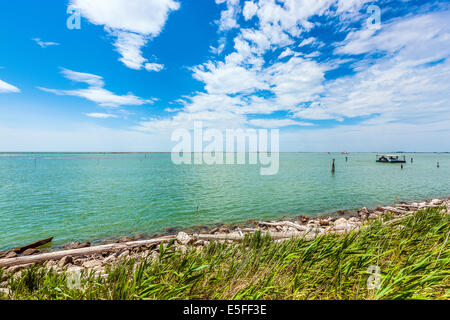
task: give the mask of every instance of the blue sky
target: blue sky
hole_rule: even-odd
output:
[[[206,127],[221,129],[234,128],[280,128],[281,151],[450,151],[450,63],[450,4],[444,1],[290,0],[201,0],[72,0],[68,1],[23,1],[5,2],[0,13],[0,36],[2,43],[0,54],[0,151],[169,151],[175,143],[170,141],[171,131],[180,128],[192,128],[193,121],[202,121]],[[69,29],[66,24],[69,6],[81,13],[81,29]],[[379,25],[367,26],[373,4],[381,9]]]

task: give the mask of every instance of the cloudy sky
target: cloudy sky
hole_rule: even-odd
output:
[[[448,1],[284,0],[68,0],[58,1],[9,1],[3,3],[0,17],[0,151],[170,151],[175,142],[170,141],[171,132],[179,128],[192,128],[194,121],[203,121],[204,126],[218,129],[235,128],[280,128],[281,151],[450,151],[450,5]],[[81,13],[80,29],[76,28],[76,12]],[[380,9],[380,20],[378,25],[374,5]]]

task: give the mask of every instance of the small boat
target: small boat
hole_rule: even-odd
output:
[[[376,158],[376,162],[387,163],[406,163],[406,159],[405,155],[386,154],[378,155],[377,153]]]

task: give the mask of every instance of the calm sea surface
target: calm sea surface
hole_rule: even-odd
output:
[[[84,241],[144,233],[159,233],[170,227],[186,227],[205,224],[242,222],[251,219],[276,219],[283,216],[312,215],[343,209],[390,204],[396,201],[416,200],[450,195],[450,154],[408,154],[406,164],[402,171],[399,164],[381,164],[375,162],[375,154],[363,153],[349,154],[347,163],[344,155],[321,153],[281,153],[279,174],[271,176],[261,176],[257,165],[174,165],[168,154],[0,154],[0,250],[21,245],[54,235],[54,244],[62,244],[73,240]],[[331,175],[331,158],[336,158],[336,174]],[[411,156],[415,159],[412,165],[409,160]],[[435,167],[439,160],[440,168]]]

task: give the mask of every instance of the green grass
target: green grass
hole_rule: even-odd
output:
[[[0,296],[4,299],[449,299],[450,265],[449,234],[450,230],[449,215],[439,213],[440,208],[424,210],[399,222],[387,225],[381,220],[373,221],[360,231],[342,235],[331,234],[308,241],[297,239],[277,243],[259,233],[247,238],[242,242],[231,245],[212,243],[199,252],[193,247],[183,253],[170,245],[165,248],[161,245],[159,259],[138,262],[137,267],[134,260],[124,261],[109,271],[107,278],[96,277],[92,274],[82,274],[83,288],[78,290],[67,288],[66,276],[34,266],[26,270],[18,277],[8,277],[9,295]],[[373,264],[381,269],[381,280],[379,289],[367,289],[367,282],[370,275],[367,269]],[[385,216],[384,221],[391,218]]]

